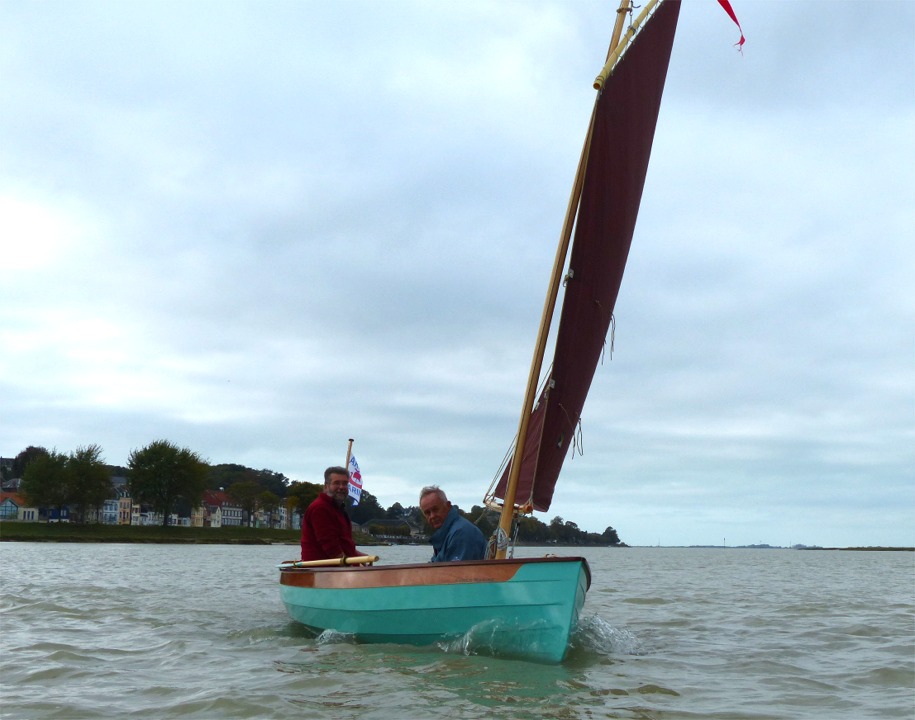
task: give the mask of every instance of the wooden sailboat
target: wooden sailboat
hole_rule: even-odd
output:
[[[589,387],[604,347],[633,234],[680,7],[680,0],[650,0],[636,19],[631,18],[631,0],[621,0],[606,64],[595,81],[597,94],[552,273],[524,399],[513,457],[485,500],[501,509],[493,559],[467,562],[332,567],[290,562],[280,566],[281,597],[292,618],[316,630],[335,629],[362,641],[425,644],[443,640],[486,636],[480,645],[490,652],[546,662],[563,660],[590,584],[590,570],[584,557],[511,558],[510,539],[517,514],[548,510],[563,461],[572,443]],[[561,284],[565,287],[553,362],[538,394],[547,338]],[[573,250],[564,274],[570,244]]]

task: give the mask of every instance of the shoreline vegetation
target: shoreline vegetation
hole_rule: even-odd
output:
[[[237,544],[260,545],[281,544],[300,545],[300,532],[296,530],[253,528],[239,526],[215,528],[144,526],[92,524],[83,525],[70,523],[30,523],[15,521],[1,521],[0,526],[0,541],[115,543],[209,544]],[[377,543],[373,538],[368,538],[368,545]]]
[[[251,528],[241,526],[214,528],[111,525],[97,524],[82,525],[66,523],[27,523],[16,521],[0,521],[0,541],[49,542],[194,544],[231,544],[264,545],[281,544],[298,546],[300,542],[300,531],[283,529]],[[915,551],[914,547],[868,547],[813,547],[797,548],[804,550],[892,551]],[[354,537],[357,545],[374,546],[390,544],[363,533],[355,532]],[[735,546],[726,548],[718,547],[722,549],[754,549]],[[772,547],[768,549],[793,549]],[[557,547],[556,543],[548,547]]]

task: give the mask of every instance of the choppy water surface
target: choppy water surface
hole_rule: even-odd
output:
[[[567,661],[555,667],[464,653],[459,643],[451,648],[355,645],[330,633],[317,639],[289,620],[279,599],[277,563],[295,556],[297,547],[269,547],[1,543],[0,548],[0,717],[7,718],[433,718],[754,718],[915,718],[915,554],[898,552],[654,549],[586,549],[595,578]],[[382,562],[425,561],[430,554],[426,547],[381,548]],[[541,555],[542,549],[525,549],[521,555]]]

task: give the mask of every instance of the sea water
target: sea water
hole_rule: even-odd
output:
[[[468,653],[468,642],[421,648],[392,645],[362,645],[334,632],[316,637],[289,619],[279,597],[277,563],[296,557],[295,546],[245,546],[1,543],[0,554],[0,718],[48,718],[418,718],[591,718],[866,719],[915,718],[915,552],[888,552],[640,548],[559,550],[588,557],[594,579],[566,661],[555,666]],[[431,553],[428,547],[371,548],[385,563],[426,561]],[[558,551],[524,547],[517,555],[536,556]]]

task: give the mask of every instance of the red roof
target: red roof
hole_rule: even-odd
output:
[[[8,499],[9,499],[19,507],[25,507],[27,504],[23,496],[18,493],[6,492],[0,492],[0,505]]]
[[[221,491],[205,490],[203,497],[203,501],[205,505],[218,507],[225,506],[233,506],[233,503],[225,492]]]

